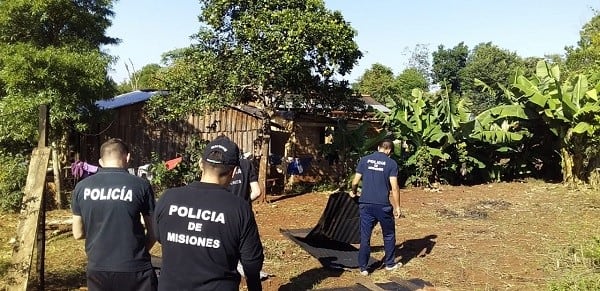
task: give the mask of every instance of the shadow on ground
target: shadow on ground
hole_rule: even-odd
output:
[[[431,253],[432,250],[436,243],[437,234],[432,234],[422,238],[416,239],[411,239],[407,240],[396,246],[396,258],[401,258],[400,261],[402,264],[406,264],[413,259],[417,257],[424,257]],[[383,251],[383,246],[373,246],[371,251]]]
[[[340,277],[344,270],[340,269],[314,268],[316,269],[311,269],[304,272],[295,277],[291,278],[289,283],[284,285],[280,286],[278,290],[283,291],[307,290],[311,290],[316,285],[326,278],[336,277]]]

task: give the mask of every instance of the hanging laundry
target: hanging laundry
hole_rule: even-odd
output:
[[[137,172],[137,176],[150,180],[152,180],[152,174],[150,170],[151,164],[146,164],[139,167],[138,166]]]
[[[84,162],[83,165],[84,176],[86,177],[96,173],[97,172],[99,167],[91,164],[89,164],[86,162]]]
[[[301,158],[293,158],[293,159],[288,165],[287,171],[289,175],[302,175],[306,173],[310,168],[312,159],[314,159],[311,157],[305,157]]]
[[[98,166],[93,165],[86,162],[80,161],[78,160],[71,164],[71,172],[73,176],[74,176],[76,180],[82,179],[91,175],[97,172],[98,170]]]
[[[179,164],[182,162],[182,157],[177,157],[179,158],[172,159],[165,162],[166,167],[168,170],[172,170],[173,169]]]

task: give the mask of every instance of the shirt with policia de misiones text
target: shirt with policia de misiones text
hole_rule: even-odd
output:
[[[398,167],[396,162],[385,154],[377,151],[369,155],[362,157],[357,165],[356,172],[362,175],[362,191],[359,199],[359,203],[364,203],[384,205],[390,205],[389,196],[391,188],[389,177],[397,177],[398,171]]]
[[[72,195],[72,213],[82,217],[86,238],[85,243],[89,270],[119,272],[134,272],[146,270],[151,268],[150,255],[145,246],[146,236],[144,227],[141,222],[141,215],[151,216],[155,206],[155,200],[153,191],[148,181],[139,177],[132,175],[125,169],[117,168],[100,168],[97,173],[82,180],[76,185]]]
[[[249,290],[262,290],[259,274],[264,260],[263,249],[255,219],[248,202],[232,194],[225,188],[219,185],[199,182],[194,182],[186,186],[166,190],[158,201],[154,216],[156,237],[161,244],[163,258],[158,290],[238,290],[241,278],[236,269],[239,260],[243,265]]]

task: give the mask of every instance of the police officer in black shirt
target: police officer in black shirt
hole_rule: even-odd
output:
[[[230,183],[230,189],[232,193],[242,198],[252,204],[252,201],[256,200],[261,194],[261,190],[258,181],[258,174],[256,169],[253,164],[250,160],[246,158],[242,158],[239,165],[234,172],[232,180]]]
[[[230,193],[228,189],[234,170],[239,163],[239,150],[236,144],[225,137],[219,137],[207,145],[203,154],[201,180],[185,186],[166,190],[157,203],[154,219],[156,224],[156,236],[162,247],[162,267],[158,290],[238,290],[241,279],[240,275],[236,270],[237,262],[241,261],[246,277],[246,281],[249,291],[262,290],[259,274],[263,264],[264,256],[257,225],[248,202],[237,196]]]
[[[154,194],[148,181],[130,174],[126,168],[129,158],[128,146],[119,139],[111,139],[102,144],[100,151],[100,168],[97,173],[82,180],[76,185],[72,195],[73,235],[76,239],[85,239],[85,249],[88,257],[87,274],[88,290],[157,290],[157,279],[152,267],[149,252],[155,242],[152,227],[152,215],[155,204]],[[144,225],[142,225],[140,216],[144,217]]]

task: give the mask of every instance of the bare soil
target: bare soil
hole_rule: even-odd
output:
[[[569,188],[562,185],[532,181],[525,183],[505,183],[457,187],[443,186],[438,189],[402,189],[401,194],[401,206],[405,217],[397,220],[397,231],[398,260],[405,265],[395,271],[377,270],[365,279],[355,270],[336,270],[324,269],[315,258],[280,233],[280,229],[311,228],[317,223],[326,205],[329,193],[315,192],[292,196],[268,196],[268,203],[255,203],[254,208],[265,251],[264,270],[273,276],[262,282],[265,290],[306,290],[335,288],[351,286],[361,281],[384,283],[395,277],[406,279],[418,279],[442,290],[543,290],[548,288],[548,284],[564,276],[565,268],[564,258],[570,250],[600,236],[598,225],[600,218],[600,195],[597,191]],[[46,290],[73,290],[85,285],[85,255],[82,241],[74,241],[69,232],[61,228],[49,230],[46,246]],[[9,239],[16,233],[17,215],[0,215],[0,286],[4,285],[11,254]],[[372,242],[374,258],[381,259],[383,254],[380,228],[376,227]],[[60,221],[70,217],[70,212],[64,210],[48,212],[48,221]],[[160,255],[160,245],[152,249],[153,254]]]
[[[563,273],[562,259],[569,249],[580,245],[600,235],[598,224],[600,217],[600,194],[592,191],[569,189],[559,184],[550,184],[534,181],[529,183],[506,183],[482,185],[470,187],[443,187],[435,190],[415,189],[404,189],[401,193],[401,207],[405,218],[397,219],[397,241],[399,260],[404,263],[403,267],[394,271],[377,270],[367,279],[376,282],[387,282],[392,277],[423,280],[434,286],[455,290],[539,290],[547,288],[548,284],[560,278]],[[328,193],[310,193],[255,206],[256,215],[266,249],[265,270],[276,276],[265,282],[265,290],[302,290],[351,286],[363,279],[357,270],[343,272],[323,269],[317,260],[279,233],[280,228],[309,228],[316,224],[326,204]],[[379,260],[383,257],[381,234],[378,226],[372,238],[373,256]]]

